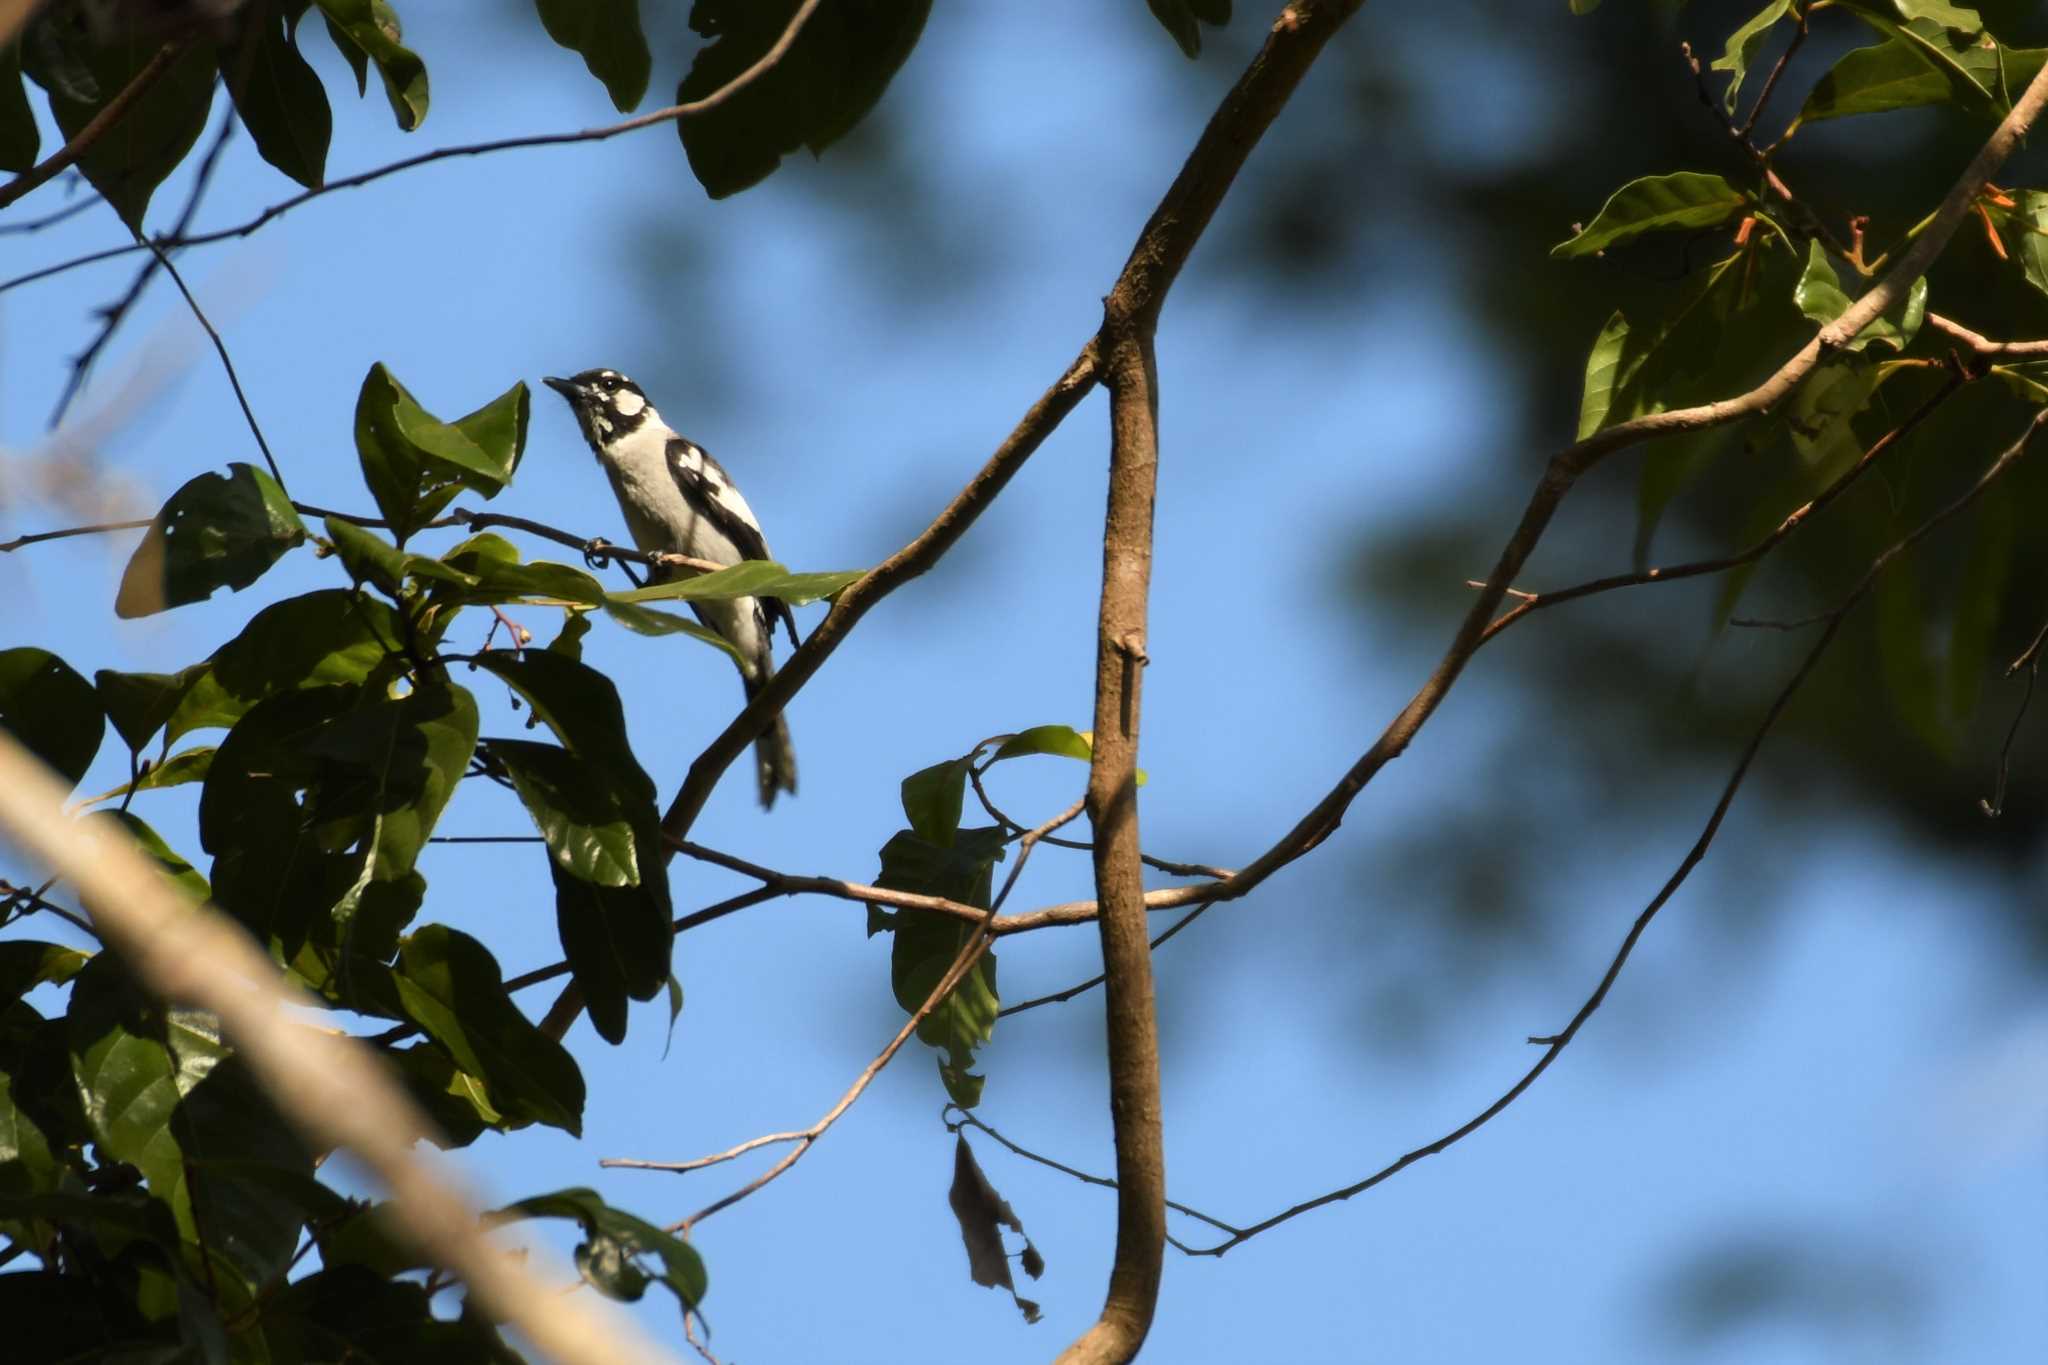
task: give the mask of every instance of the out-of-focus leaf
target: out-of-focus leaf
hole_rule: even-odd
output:
[[[402,29],[397,13],[386,0],[315,0],[327,20],[328,31],[337,49],[348,59],[357,76],[359,94],[366,90],[367,64],[376,64],[398,125],[402,131],[414,131],[426,115],[429,101],[428,73],[419,57],[401,43]]]
[[[1147,0],[1153,15],[1174,40],[1186,57],[1192,60],[1199,56],[1201,45],[1200,22],[1219,27],[1227,24],[1230,16],[1230,0]]]
[[[247,464],[233,463],[228,476],[208,472],[189,481],[174,493],[157,515],[125,570],[116,601],[116,614],[128,619],[207,599],[222,585],[238,591],[256,580],[284,554],[304,541],[307,532],[284,492],[268,474]]]
[[[99,812],[92,818],[112,821],[137,842],[163,875],[181,892],[195,902],[204,901],[210,894],[209,882],[187,860],[173,850],[152,827],[131,812]]]
[[[472,1144],[483,1132],[524,1126],[507,1119],[491,1102],[488,1086],[481,1078],[460,1068],[442,1048],[430,1042],[386,1053],[396,1067],[412,1098],[427,1114],[439,1130],[436,1141],[454,1149]],[[407,1242],[407,1255],[416,1256]]]
[[[92,685],[55,654],[33,646],[0,650],[0,729],[5,731],[75,787],[100,748],[106,726],[100,700]]]
[[[1795,303],[1806,317],[1824,324],[1837,320],[1854,302],[1840,286],[1839,279],[1819,242],[1811,242],[1807,263],[1793,294]],[[1896,351],[1903,351],[1913,341],[1925,317],[1928,284],[1924,276],[1915,280],[1903,302],[1871,322],[1845,344],[1844,349],[1857,353],[1873,342],[1881,342]]]
[[[1647,232],[1690,230],[1715,226],[1740,215],[1751,202],[1749,195],[1734,188],[1719,176],[1690,171],[1640,178],[1618,189],[1585,228],[1550,251],[1553,259],[1589,256]]]
[[[219,50],[220,73],[239,114],[264,160],[309,189],[321,185],[332,131],[332,112],[321,80],[297,49],[283,7],[258,2],[245,7],[236,39]]]
[[[1941,681],[1930,649],[1929,625],[1913,559],[1903,555],[1880,574],[1873,593],[1877,622],[1877,646],[1886,690],[1896,718],[1935,754],[1947,755],[1953,750],[1954,736],[1942,722]]]
[[[970,1276],[976,1285],[1008,1289],[1027,1322],[1036,1322],[1041,1315],[1039,1304],[1018,1296],[999,1229],[1005,1225],[1025,1240],[1025,1267],[1034,1279],[1043,1272],[1043,1262],[1028,1238],[1021,1220],[992,1186],[976,1160],[963,1132],[957,1134],[953,1178],[949,1191],[949,1203],[959,1223],[970,1266]]]
[[[1731,77],[1724,93],[1725,109],[1732,114],[1736,111],[1741,86],[1756,55],[1772,28],[1790,12],[1791,0],[1771,0],[1763,8],[1729,35],[1723,54],[1712,62],[1711,70],[1728,72]]]
[[[1092,762],[1092,733],[1080,731],[1064,725],[1041,725],[1004,737],[993,756],[992,761],[1001,761],[1029,755],[1040,754],[1071,758],[1086,763]],[[1141,768],[1136,771],[1137,785],[1144,786],[1149,780],[1147,772]]]
[[[483,1079],[496,1106],[507,1115],[529,1119],[579,1135],[585,1092],[582,1075],[567,1050],[528,1021],[506,993],[497,961],[480,941],[445,926],[429,924],[407,938],[402,946],[396,983],[407,1016],[449,1053],[459,1068]]]
[[[271,1364],[327,1362],[369,1365],[520,1365],[523,1359],[506,1345],[495,1328],[468,1307],[454,1320],[438,1317],[424,1285],[415,1280],[389,1278],[362,1263],[329,1264],[284,1286],[264,1305],[262,1343]]]
[[[1975,522],[1956,595],[1948,646],[1948,714],[1953,722],[1965,722],[1975,713],[1985,677],[2002,671],[2003,661],[1992,658],[1992,651],[2002,617],[2007,584],[2013,564],[2018,518],[2011,498],[1978,498],[1974,511]]]
[[[629,602],[728,600],[748,596],[776,597],[796,607],[832,596],[863,576],[866,571],[845,571],[814,573],[792,573],[774,561],[746,561],[718,571],[609,595],[611,602]]]
[[[580,53],[590,74],[603,83],[616,109],[623,114],[636,107],[645,94],[651,70],[651,55],[640,22],[638,0],[536,0],[539,16],[550,37],[561,46]]]
[[[36,162],[40,144],[40,134],[22,79],[20,43],[18,39],[0,46],[0,171],[18,174],[31,168]]]
[[[858,123],[874,105],[917,42],[930,8],[930,0],[824,0],[779,60],[717,107],[676,123],[693,172],[712,198],[723,198],[759,182],[775,170],[782,157],[803,145],[818,155]],[[678,104],[700,100],[730,85],[780,41],[801,0],[696,0],[689,15],[692,29],[712,41],[698,52],[676,95]]]
[[[209,662],[177,676],[192,675],[166,726],[166,743],[198,729],[231,726],[262,700],[288,691],[334,685],[363,683],[382,670],[396,670],[402,636],[392,608],[374,598],[345,589],[327,589],[268,605],[255,615],[236,638],[215,651]]]
[[[485,1216],[489,1223],[500,1224],[530,1218],[571,1218],[581,1226],[586,1241],[577,1250],[577,1261],[601,1293],[630,1301],[638,1298],[649,1277],[624,1273],[624,1267],[645,1254],[654,1256],[662,1269],[651,1277],[664,1283],[675,1295],[685,1312],[700,1305],[708,1289],[708,1275],[694,1246],[629,1213],[606,1204],[598,1193],[586,1188],[570,1188],[522,1200]],[[593,1276],[593,1268],[606,1273]]]
[[[190,150],[204,128],[212,102],[215,70],[211,44],[201,41],[184,47],[114,123],[82,153],[77,166],[132,230],[139,232],[152,194]],[[24,70],[48,92],[51,112],[68,143],[130,86],[165,46],[161,38],[142,31],[142,26],[106,41],[96,41],[77,24],[75,15],[58,10],[42,17],[20,51]]]

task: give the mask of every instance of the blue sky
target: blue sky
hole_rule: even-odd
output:
[[[2042,1354],[2048,1014],[1966,907],[2007,887],[1924,859],[1882,831],[1784,824],[1761,801],[1740,805],[1706,867],[1660,918],[1606,1007],[1548,1076],[1490,1128],[1359,1198],[1269,1232],[1220,1260],[1170,1257],[1150,1359],[1200,1361],[2020,1359]],[[349,430],[357,385],[382,360],[432,409],[460,413],[521,380],[609,364],[643,379],[668,417],[729,467],[794,568],[873,564],[939,508],[1085,341],[1131,240],[1200,127],[1175,86],[1229,79],[1228,57],[1187,66],[1135,3],[1073,11],[1058,37],[1007,7],[942,7],[881,111],[907,184],[900,216],[836,207],[837,162],[798,157],[758,190],[708,203],[665,128],[601,143],[450,162],[306,206],[248,239],[186,254],[182,269],[221,327],[295,497],[366,511]],[[1435,243],[1414,240],[1370,288],[1275,302],[1227,252],[1252,205],[1232,200],[1168,307],[1159,337],[1163,457],[1144,737],[1148,850],[1231,865],[1254,857],[1329,786],[1414,688],[1427,665],[1409,627],[1350,588],[1357,541],[1453,499],[1527,485],[1537,456],[1503,449],[1511,397]],[[1445,968],[1427,1028],[1370,1007],[1372,987],[1437,907],[1386,872],[1393,844],[1464,801],[1529,705],[1484,655],[1415,747],[1361,798],[1331,845],[1160,951],[1169,1178],[1173,1196],[1240,1223],[1363,1175],[1483,1108],[1578,1005],[1634,914],[1693,838],[1718,782],[1648,784],[1630,821],[1563,827],[1538,800],[1506,838],[1536,840],[1563,931],[1476,974]],[[764,817],[743,768],[716,796],[695,837],[774,867],[866,879],[899,819],[897,781],[990,735],[1044,722],[1088,724],[1107,421],[1099,394],[1073,415],[940,570],[879,606],[790,709],[803,792]],[[979,1143],[981,1162],[1048,1260],[1039,1326],[971,1283],[945,1196],[952,1156],[931,1058],[913,1046],[789,1176],[698,1230],[724,1359],[1043,1360],[1094,1317],[1111,1252],[1112,1198]],[[585,1136],[491,1136],[455,1157],[494,1201],[582,1183],[658,1222],[688,1214],[760,1168],[746,1163],[686,1177],[599,1171],[597,1157],[691,1158],[819,1115],[895,1029],[885,946],[845,902],[797,900],[733,915],[677,942],[687,1006],[665,1057],[659,1006],[641,1007],[623,1048],[570,1035],[592,1087]],[[603,90],[531,23],[418,4],[402,8],[435,90],[422,132],[401,139],[379,100],[338,99],[331,174],[456,141],[609,122]],[[11,639],[54,647],[78,668],[173,669],[205,655],[260,601],[340,580],[336,567],[297,554],[247,593],[132,623],[108,611],[127,540],[66,541],[0,559]],[[121,335],[79,411],[113,400],[135,372],[171,365],[172,382],[95,452],[141,516],[190,475],[257,456],[217,366],[173,291],[157,286]],[[987,1053],[984,1119],[1026,1145],[1091,1171],[1111,1169],[1096,998],[1006,1021]],[[598,628],[587,651],[620,681],[635,747],[666,790],[740,703],[730,666],[707,649]],[[128,261],[0,295],[0,439],[12,462],[30,454],[92,308],[124,287]],[[538,851],[444,847],[430,853],[428,914],[485,936],[510,973],[559,957]],[[525,466],[497,509],[619,537],[611,496],[560,403],[539,390]],[[1698,1256],[1761,1249],[1785,1254],[1791,1309],[1688,1337],[1669,1288]],[[1093,974],[1095,941],[1085,929],[1001,946],[1004,994],[1021,999]],[[199,222],[234,222],[292,190],[238,139]],[[1049,814],[1079,792],[1081,769],[1049,759],[1009,765],[997,788],[1014,813]],[[36,237],[0,239],[6,274],[120,239],[99,210]],[[1087,895],[1087,858],[1042,850],[1012,904]],[[1495,56],[1516,129],[1541,129],[1568,101]],[[443,833],[525,832],[510,798],[464,789]],[[63,523],[67,512],[15,487],[0,506],[0,537]],[[677,906],[708,905],[748,883],[679,861]],[[1499,148],[1500,113],[1445,103],[1446,137]],[[191,802],[166,794],[137,809],[190,850]],[[307,47],[337,93],[344,69],[317,37]],[[1369,8],[1333,51],[1378,40]],[[121,780],[111,741],[86,791]],[[518,724],[481,686],[492,734]],[[657,54],[657,99],[684,59]],[[674,1341],[664,1303],[642,1315]]]

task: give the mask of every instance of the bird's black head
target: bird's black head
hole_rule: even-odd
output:
[[[654,412],[643,391],[633,381],[613,369],[589,369],[568,379],[545,377],[544,382],[564,397],[573,410],[584,433],[594,446],[601,446],[637,429]]]

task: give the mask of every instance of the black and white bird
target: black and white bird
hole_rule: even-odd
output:
[[[668,426],[637,384],[612,369],[591,369],[567,379],[548,377],[543,381],[566,399],[610,483],[635,544],[643,551],[673,553],[726,565],[772,558],[756,517],[725,471],[706,451]],[[750,699],[773,677],[773,624],[780,619],[794,645],[797,631],[789,605],[776,598],[742,598],[688,603],[700,620],[734,646],[747,695]],[[772,806],[778,791],[796,791],[795,759],[786,723],[780,715],[756,743],[760,798],[764,808]],[[674,572],[654,567],[650,576],[653,583],[669,582]]]

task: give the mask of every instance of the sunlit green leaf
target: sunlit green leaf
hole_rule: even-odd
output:
[[[400,544],[440,513],[461,489],[467,488],[489,498],[508,483],[522,453],[530,398],[522,381],[488,405],[451,424],[434,417],[380,363],[371,368],[360,390],[355,415],[356,443],[365,481]]]
[[[82,778],[98,751],[104,735],[105,719],[98,696],[91,685],[57,655],[33,646],[0,650],[0,727],[73,786]]]
[[[1724,94],[1725,108],[1732,114],[1737,108],[1740,88],[1752,63],[1771,29],[1791,11],[1791,0],[1771,0],[1762,9],[1729,35],[1722,56],[1712,61],[1711,70],[1729,72],[1730,78]]]
[[[1636,179],[1615,192],[1592,221],[1575,236],[1551,249],[1552,258],[1570,258],[1591,255],[1652,231],[1679,231],[1711,227],[1739,216],[1752,200],[1716,174],[1680,172]]]
[[[1838,277],[1818,241],[1810,243],[1807,263],[1793,294],[1795,303],[1806,317],[1824,324],[1837,320],[1854,302],[1840,286]],[[1844,349],[1857,353],[1873,342],[1881,342],[1896,351],[1903,351],[1917,334],[1926,313],[1927,282],[1924,276],[1915,280],[1903,301],[1870,323],[1846,343]]]
[[[1847,52],[1814,86],[1801,109],[1796,123],[1947,103],[1981,118],[1993,120],[2003,117],[2013,97],[2031,81],[2048,57],[2048,49],[2002,48],[1987,35],[1971,35],[1923,17],[1904,24],[1873,2],[1844,5],[1884,35],[1886,41]]]
[[[865,570],[816,573],[792,573],[773,561],[759,560],[740,563],[718,571],[609,595],[611,601],[634,603],[661,601],[727,600],[745,596],[771,596],[797,606],[832,596],[865,575]]]
[[[236,462],[227,477],[209,472],[192,479],[175,492],[155,518],[125,570],[116,601],[116,614],[127,619],[206,599],[223,585],[237,591],[251,584],[284,554],[304,541],[307,533],[284,491],[264,471]]]
[[[315,0],[327,20],[328,31],[337,49],[347,57],[357,76],[359,93],[365,91],[367,63],[377,67],[399,127],[404,131],[413,131],[426,116],[429,100],[428,74],[419,57],[401,43],[402,31],[398,16],[387,0]]]

